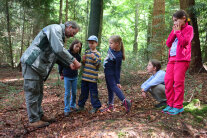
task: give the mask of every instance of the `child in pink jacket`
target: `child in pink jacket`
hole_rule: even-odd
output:
[[[167,104],[168,106],[161,112],[167,113],[171,115],[175,115],[184,111],[183,107],[184,93],[184,88],[185,74],[189,66],[191,58],[191,42],[193,38],[193,27],[189,25],[188,24],[188,20],[186,12],[182,10],[179,10],[173,14],[173,29],[170,34],[168,38],[166,43],[169,48],[169,52],[168,61],[165,78],[164,80],[165,82],[165,91],[167,100]]]

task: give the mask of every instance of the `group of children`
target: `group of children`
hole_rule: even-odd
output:
[[[65,106],[64,111],[64,116],[68,116],[71,110],[82,111],[90,93],[91,103],[93,107],[91,111],[88,111],[92,114],[97,112],[101,106],[101,103],[98,96],[98,90],[97,85],[98,75],[99,69],[101,65],[101,54],[97,51],[96,47],[98,46],[98,38],[93,35],[87,39],[88,43],[90,49],[85,51],[85,53],[82,57],[83,71],[81,85],[81,93],[79,97],[78,104],[78,108],[76,108],[76,96],[77,82],[78,70],[73,70],[68,67],[63,67],[59,65],[59,72],[62,79],[64,79],[65,94],[64,99]],[[110,37],[109,42],[110,47],[109,48],[107,56],[104,61],[104,69],[106,81],[109,97],[108,103],[108,107],[99,111],[104,112],[108,110],[113,110],[114,98],[114,92],[118,96],[124,106],[125,106],[127,114],[130,110],[131,106],[131,101],[126,99],[121,89],[120,80],[120,75],[122,60],[125,59],[123,43],[121,37],[117,35]],[[81,54],[82,43],[76,39],[70,46],[68,52],[72,54],[78,61],[81,61],[80,52]],[[71,97],[70,96],[70,89],[72,90]]]
[[[173,29],[168,38],[166,43],[169,48],[168,62],[166,72],[162,71],[160,62],[156,60],[150,60],[148,64],[147,71],[153,74],[146,82],[142,84],[141,88],[142,96],[146,98],[146,92],[149,91],[156,100],[160,102],[157,106],[168,105],[161,112],[166,113],[173,115],[183,112],[184,88],[185,74],[189,66],[190,61],[191,57],[191,43],[193,36],[193,30],[192,26],[188,25],[188,18],[186,12],[182,10],[178,10],[173,16]],[[98,42],[98,38],[93,35],[88,38],[89,50],[86,51],[82,58],[83,70],[81,85],[81,93],[78,102],[78,108],[76,108],[76,97],[77,79],[78,71],[63,67],[59,66],[59,72],[62,78],[64,78],[65,88],[65,96],[64,98],[65,106],[64,113],[67,117],[71,111],[71,109],[80,111],[84,110],[84,106],[90,92],[91,103],[93,107],[90,113],[96,113],[99,109],[101,107],[101,103],[98,97],[97,81],[99,68],[101,64],[101,57],[100,53],[96,49]],[[120,76],[122,60],[125,60],[125,56],[123,43],[121,37],[117,35],[109,37],[109,47],[108,52],[103,64],[104,68],[105,78],[108,91],[108,107],[99,111],[103,112],[114,109],[114,93],[120,99],[125,108],[127,113],[130,111],[132,103],[130,99],[126,99],[121,89]],[[80,52],[81,54],[82,43],[76,39],[71,45],[69,51],[78,61],[81,61]],[[72,93],[70,99],[70,88],[72,88]]]

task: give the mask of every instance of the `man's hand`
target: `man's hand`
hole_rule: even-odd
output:
[[[71,69],[74,70],[75,70],[75,67],[73,63],[71,63],[70,66]]]
[[[117,84],[118,88],[122,89],[120,88],[122,88],[121,84]]]
[[[70,64],[72,67],[71,70],[72,68],[73,70],[73,65],[74,67],[76,70],[80,68],[81,66],[81,64],[75,59],[72,66],[71,64]]]

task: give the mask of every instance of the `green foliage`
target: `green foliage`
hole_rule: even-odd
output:
[[[198,122],[202,122],[203,120],[207,115],[207,105],[201,105],[200,100],[198,99],[194,99],[189,103],[184,103],[184,108],[185,112],[189,112],[190,113],[194,116],[196,121]]]

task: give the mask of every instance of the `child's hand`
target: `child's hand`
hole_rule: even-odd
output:
[[[60,78],[62,81],[64,78],[64,76],[61,75]]]
[[[181,30],[181,24],[182,23],[178,22],[179,23],[173,26],[174,34],[177,30]]]
[[[142,96],[145,100],[147,96],[146,92],[142,92]]]
[[[94,59],[95,57],[94,53],[91,53],[91,58]]]
[[[82,57],[82,61],[85,62],[86,59],[86,55],[83,55]]]
[[[117,84],[118,88],[122,89],[122,88],[121,84]]]

